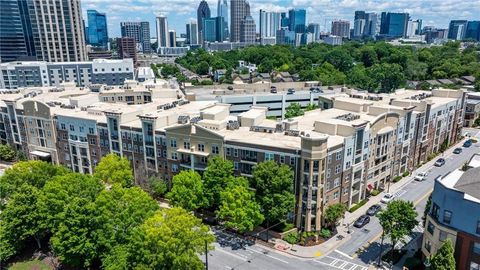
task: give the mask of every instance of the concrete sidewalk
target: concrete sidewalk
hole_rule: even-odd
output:
[[[381,203],[380,201],[387,192],[386,190],[375,196],[370,197],[367,203],[352,213],[347,211],[344,218],[340,220],[340,224],[337,228],[337,235],[336,235],[325,242],[316,246],[306,247],[296,244],[292,245],[280,239],[271,239],[274,244],[275,250],[279,251],[302,258],[316,258],[328,254],[344,243],[348,242],[351,237],[348,228],[353,225],[356,219],[365,213],[370,206]],[[421,167],[411,172],[409,176],[403,178],[396,183],[390,183],[389,193],[394,194],[404,188],[404,187],[412,182],[415,175],[420,172],[430,171],[437,159],[441,157],[445,158],[453,154],[453,150],[457,147],[461,147],[465,139],[452,146],[446,151],[430,161],[426,163]],[[416,204],[427,197],[429,193],[426,194],[412,203]],[[371,239],[370,242],[375,240],[382,235],[380,234]]]

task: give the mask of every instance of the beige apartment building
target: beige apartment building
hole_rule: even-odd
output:
[[[102,156],[112,152],[125,157],[131,162],[137,184],[143,185],[148,176],[155,175],[168,180],[181,170],[192,169],[200,172],[205,171],[209,157],[220,156],[233,162],[236,175],[250,177],[256,164],[270,159],[288,166],[294,171],[293,183],[297,203],[288,218],[304,231],[320,231],[324,223],[322,214],[330,204],[343,203],[350,207],[366,198],[373,189],[386,189],[388,184],[396,175],[412,170],[440,148],[444,141],[454,142],[458,140],[463,122],[465,95],[464,91],[440,89],[429,91],[398,90],[391,94],[370,94],[349,89],[324,97],[332,100],[333,108],[306,112],[303,116],[281,121],[266,119],[268,108],[257,105],[238,115],[230,113],[231,105],[212,100],[198,101],[187,101],[178,87],[165,81],[142,83],[127,82],[125,86],[99,89],[79,88],[68,86],[53,89],[45,88],[33,88],[3,91],[1,97],[0,140],[24,151],[32,159],[41,159],[64,165],[79,173],[93,173]],[[135,96],[134,102],[127,102],[127,96]]]

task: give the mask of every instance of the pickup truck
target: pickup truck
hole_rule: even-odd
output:
[[[415,174],[414,180],[419,181],[423,181],[427,179],[427,172],[422,172],[418,173],[416,176]]]

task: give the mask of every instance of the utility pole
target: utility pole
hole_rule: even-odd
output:
[[[206,270],[208,270],[209,269],[208,264],[208,244],[206,239],[205,241],[205,262]]]

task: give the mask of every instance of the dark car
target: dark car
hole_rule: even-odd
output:
[[[361,216],[355,221],[354,226],[358,228],[361,228],[370,222],[370,217],[367,215],[363,215]]]
[[[291,88],[290,87],[287,91],[287,94],[294,94],[295,93],[295,89]]]
[[[464,142],[463,147],[466,147],[467,148],[471,146],[472,145],[472,141],[470,140],[468,140]]]
[[[229,90],[233,90],[233,86],[228,86],[227,89]]]
[[[454,154],[458,154],[462,153],[462,148],[455,148],[453,152]]]
[[[275,88],[271,88],[270,93],[277,93],[277,89]]]
[[[366,213],[370,216],[374,216],[377,212],[381,210],[381,206],[379,204],[375,204],[373,205],[368,209]]]
[[[445,159],[441,158],[439,158],[434,164],[434,166],[439,167],[443,166],[445,163]]]

